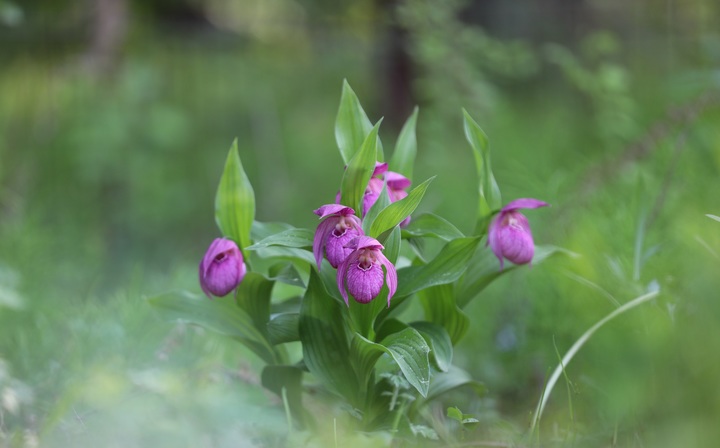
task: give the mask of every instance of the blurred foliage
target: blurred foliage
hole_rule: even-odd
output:
[[[396,89],[388,80],[389,48],[395,44],[413,63],[401,83],[420,108],[416,180],[439,174],[424,201],[425,210],[458,217],[452,222],[464,231],[472,228],[476,201],[472,157],[463,139],[460,107],[466,106],[490,137],[494,170],[506,198],[534,196],[554,205],[545,215],[529,213],[537,243],[561,245],[581,256],[509,274],[469,308],[473,329],[456,351],[457,361],[490,389],[486,399],[470,401],[460,392],[433,413],[437,435],[456,428],[445,416],[447,407],[456,406],[480,421],[467,439],[521,444],[544,381],[562,354],[588,327],[656,282],[661,298],[614,321],[594,335],[567,368],[573,407],[571,419],[565,387],[556,387],[539,429],[542,445],[609,446],[705,446],[717,438],[720,322],[715,271],[720,261],[720,226],[704,214],[719,214],[716,193],[720,187],[720,71],[720,10],[716,2],[554,2],[541,8],[533,2],[344,2],[286,0],[237,2],[215,0],[127,2],[126,33],[106,55],[95,48],[100,1],[0,0],[0,228],[0,379],[0,446],[96,446],[115,439],[122,446],[214,445],[280,446],[287,441],[282,407],[260,391],[253,357],[193,328],[161,323],[141,297],[174,288],[196,289],[196,264],[216,232],[212,221],[214,193],[227,148],[234,137],[257,196],[259,220],[284,220],[309,229],[317,222],[310,212],[340,185],[342,163],[334,148],[332,128],[343,77],[351,81],[373,122],[392,111],[384,102]],[[347,446],[377,443],[345,433],[338,421],[339,441]],[[323,430],[333,440],[332,418]],[[334,414],[320,404],[312,412]]]

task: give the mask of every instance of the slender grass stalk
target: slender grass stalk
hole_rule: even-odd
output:
[[[288,433],[289,435],[292,431],[292,419],[290,411],[289,404],[287,397],[287,391],[285,387],[282,387],[281,394],[287,421],[288,427]]]
[[[653,291],[644,295],[638,297],[626,303],[609,314],[594,325],[581,336],[572,346],[561,360],[560,364],[557,366],[546,385],[537,406],[532,422],[530,430],[533,432],[541,417],[545,406],[556,383],[565,368],[579,350],[599,328],[609,321],[629,310],[656,297],[660,291]]]

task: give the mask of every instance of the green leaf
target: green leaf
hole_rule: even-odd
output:
[[[365,234],[369,235],[370,230],[371,226],[379,214],[383,210],[390,205],[390,200],[389,195],[387,191],[387,186],[386,182],[385,182],[378,198],[368,211],[366,215],[362,218],[362,227]]]
[[[389,235],[385,241],[379,241],[383,244],[385,248],[383,252],[386,257],[391,263],[395,264],[399,255],[402,240],[400,227],[396,226]]]
[[[465,334],[469,327],[469,317],[457,307],[454,292],[454,288],[452,284],[444,284],[435,286],[418,291],[419,298],[424,310],[425,318],[429,321],[441,325],[448,333],[453,345],[457,343]]]
[[[270,309],[271,294],[274,283],[260,274],[253,272],[248,272],[238,286],[236,293],[236,299],[237,303],[252,319],[255,327],[264,332],[269,319]]]
[[[277,355],[262,333],[253,324],[253,319],[242,309],[235,305],[233,296],[228,296],[211,300],[204,296],[195,295],[188,292],[172,292],[147,299],[149,303],[162,311],[166,317],[174,319],[181,319],[204,327],[210,330],[230,337],[243,343],[262,359],[271,364],[277,362]]]
[[[416,209],[423,197],[430,183],[435,177],[433,176],[412,190],[404,199],[394,202],[382,210],[372,224],[370,230],[370,236],[376,238],[386,231],[391,229],[402,222],[406,218]]]
[[[314,232],[306,229],[293,228],[295,229],[289,229],[267,237],[256,243],[245,248],[248,250],[255,250],[270,246],[278,246],[298,248],[312,247],[313,243]]]
[[[435,323],[419,321],[409,324],[414,328],[424,337],[431,349],[430,355],[431,359],[437,368],[443,372],[447,372],[452,364],[453,352],[453,345],[447,331],[441,326]]]
[[[430,348],[427,344],[422,336],[415,330],[410,327],[400,332],[392,334],[381,341],[380,345],[384,346],[400,368],[408,382],[424,397],[427,395],[430,382],[429,355]]]
[[[367,339],[356,333],[353,342],[353,351],[363,372],[368,373],[382,353],[386,353],[391,356],[402,372],[406,379],[423,397],[427,396],[430,381],[429,356],[430,348],[423,337],[414,329],[409,327],[399,332],[392,334],[378,344]]]
[[[427,402],[432,400],[445,393],[463,386],[470,386],[479,396],[485,393],[486,389],[483,384],[472,379],[469,373],[458,367],[451,365],[449,371],[445,373],[438,373],[433,375],[428,394],[425,400]]]
[[[437,285],[451,283],[457,280],[468,267],[468,263],[475,251],[480,241],[480,237],[469,237],[456,239],[446,244],[437,256],[426,265],[403,268],[398,271],[398,289],[395,297],[404,297],[422,289]]]
[[[512,271],[524,265],[514,265],[506,263],[505,268],[501,271],[498,260],[488,247],[486,250],[480,251],[476,254],[468,269],[459,285],[457,297],[457,304],[460,308],[464,308],[471,300],[477,296],[490,284],[496,279],[505,274]],[[573,257],[577,255],[565,249],[554,246],[547,245],[545,246],[536,246],[532,264],[536,265],[544,261],[553,255],[562,253]]]
[[[377,158],[377,135],[381,122],[378,122],[372,129],[353,158],[349,162],[342,179],[341,188],[341,203],[355,210],[357,216],[362,216],[362,205],[363,197],[369,181],[372,176]]]
[[[343,85],[340,103],[335,125],[335,137],[342,157],[345,164],[348,166],[350,161],[371,132],[373,127],[359,101],[357,96],[345,79]],[[380,150],[382,152],[382,146],[378,143]],[[382,160],[375,155],[373,156],[378,160]]]
[[[285,263],[281,263],[270,266],[268,279],[277,282],[299,287],[304,289],[306,285],[305,285],[300,274],[294,266],[290,263],[284,264]]]
[[[270,320],[267,325],[267,331],[270,343],[274,345],[289,342],[299,341],[299,313],[283,313],[277,315]]]
[[[217,192],[215,202],[215,216],[217,224],[223,235],[235,241],[243,248],[251,244],[250,234],[255,214],[255,199],[253,189],[243,168],[238,152],[237,139],[235,139],[230,149]]]
[[[399,173],[410,179],[413,177],[413,167],[417,151],[416,125],[419,108],[416,106],[404,125],[399,135],[390,163],[390,165],[394,171]]]
[[[339,303],[328,295],[316,271],[311,269],[308,287],[302,303],[300,314],[299,330],[305,364],[311,372],[325,385],[331,390],[347,398],[351,405],[360,408],[360,401],[365,398],[359,396],[357,387],[358,383],[357,377],[349,359],[349,345],[344,328],[345,324]]]
[[[295,228],[289,224],[281,222],[264,222],[254,221],[252,225],[251,232],[251,237],[253,241],[260,241],[273,235],[279,233],[290,230]]]
[[[432,237],[442,239],[448,241],[458,238],[464,237],[463,233],[459,231],[456,227],[442,217],[429,213],[425,213],[413,218],[409,225],[403,231],[403,236],[422,237]]]
[[[475,160],[478,177],[479,204],[477,221],[478,225],[478,230],[483,232],[488,220],[491,216],[493,212],[501,207],[501,202],[500,191],[491,169],[489,145],[488,139],[486,135],[480,127],[472,118],[467,111],[463,108],[464,122],[464,129],[465,135],[472,148]]]
[[[262,258],[269,259],[293,260],[311,264],[311,265],[315,263],[315,259],[312,252],[304,249],[279,246],[267,246],[269,247],[259,248],[254,251]]]

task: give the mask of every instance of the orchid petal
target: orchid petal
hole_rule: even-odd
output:
[[[355,214],[354,210],[350,207],[345,206],[340,204],[325,204],[313,212],[321,218],[331,215],[335,215],[346,216]]]
[[[367,269],[361,268],[359,260],[349,264],[346,276],[347,288],[357,302],[365,304],[373,300],[380,292],[384,283],[383,279],[384,275],[383,271],[379,264],[373,264]]]
[[[375,239],[369,236],[361,235],[355,240],[351,241],[352,248],[356,250],[366,249],[370,249],[379,251],[384,249],[384,246]]]
[[[349,306],[349,301],[345,284],[345,278],[347,273],[348,267],[352,262],[357,260],[358,256],[358,252],[354,251],[341,263],[337,270],[337,274],[336,278],[337,286],[347,306]]]
[[[336,222],[337,222],[337,218],[330,218],[326,220],[321,222],[318,226],[315,233],[313,243],[313,251],[318,268],[319,269],[321,268],[321,264],[323,257],[323,245],[327,238],[328,233],[330,233],[334,227]]]
[[[374,170],[372,176],[377,176],[384,173],[388,170],[388,164],[384,162],[376,162]]]
[[[513,211],[519,209],[533,209],[550,205],[546,202],[531,198],[520,198],[512,201],[506,205],[501,209],[501,212],[508,212]]]
[[[398,190],[403,190],[411,186],[411,180],[404,176],[396,172],[388,171],[384,176],[386,180],[389,189]]]
[[[332,230],[327,234],[325,242],[325,252],[328,262],[336,269],[353,249],[346,248],[346,244],[358,236],[358,231],[352,227],[344,230],[343,234],[338,236]]]
[[[386,282],[389,290],[387,302],[389,308],[391,299],[394,295],[397,289],[398,283],[397,272],[393,264],[382,253],[378,253],[378,258],[383,266],[385,266],[386,270]]]

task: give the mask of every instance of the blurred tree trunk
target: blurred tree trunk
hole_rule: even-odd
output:
[[[90,45],[83,58],[86,68],[92,73],[101,77],[111,76],[118,65],[122,46],[126,38],[128,26],[128,7],[127,0],[92,0],[93,10],[91,40]]]
[[[399,23],[397,16],[398,0],[379,0],[380,16],[385,18],[386,27],[383,31],[385,37],[380,42],[380,63],[381,79],[383,79],[382,106],[386,122],[392,129],[399,130],[411,113],[417,101],[414,96],[412,87],[414,66],[408,47],[410,45],[408,32]]]

